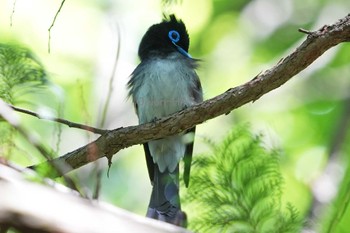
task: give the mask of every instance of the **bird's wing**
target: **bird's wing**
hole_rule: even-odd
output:
[[[186,131],[186,135],[188,133],[192,134],[193,140],[190,141],[186,146],[186,148],[184,158],[184,172],[183,176],[184,178],[185,186],[188,187],[189,183],[190,176],[190,172],[192,160],[193,148],[194,143],[195,127],[192,128]]]
[[[191,136],[192,140],[191,140],[187,143],[184,158],[184,176],[183,174],[185,185],[187,188],[189,185],[190,175],[190,171],[191,167],[193,150],[194,142],[194,138],[196,127],[194,127],[185,132],[187,135],[188,133],[192,134]],[[203,101],[203,96],[201,84],[198,75],[194,71],[192,77],[194,81],[194,87],[189,90],[194,101],[194,102],[199,103]],[[197,65],[197,60],[192,59],[192,65],[194,69]]]
[[[151,181],[151,182],[153,186],[154,172],[154,166],[153,159],[150,152],[148,145],[148,143],[144,143],[143,145],[145,154],[146,160],[148,171],[149,177]]]

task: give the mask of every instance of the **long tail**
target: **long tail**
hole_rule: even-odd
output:
[[[185,213],[181,211],[181,208],[179,194],[179,166],[172,172],[167,171],[163,172],[163,173],[159,171],[157,164],[154,164],[154,174],[153,187],[150,201],[148,209],[146,216],[152,218],[177,225],[179,226],[186,227],[186,222],[187,218]]]

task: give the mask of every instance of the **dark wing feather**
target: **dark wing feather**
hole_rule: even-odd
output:
[[[146,160],[148,171],[149,177],[151,181],[152,185],[153,185],[154,177],[154,165],[152,157],[149,150],[148,143],[144,143],[143,145],[145,154]]]
[[[193,150],[194,142],[194,138],[196,127],[194,127],[186,131],[186,134],[189,133],[193,134],[193,139],[191,142],[187,143],[184,158],[184,176],[183,174],[185,186],[188,187],[189,185],[190,175],[190,171],[191,167]],[[195,71],[194,73],[193,71],[194,86],[189,89],[189,91],[193,99],[196,103],[199,103],[203,101],[203,96],[201,84],[198,76]],[[198,60],[193,59],[191,63],[190,64],[194,70],[197,66],[197,62]]]
[[[184,176],[183,174],[185,186],[188,187],[189,185],[190,176],[190,172],[192,160],[193,149],[194,143],[195,127],[192,128],[186,131],[186,134],[189,133],[193,134],[193,139],[191,142],[187,143],[184,158]],[[198,75],[194,71],[192,77],[194,82],[194,86],[192,86],[189,90],[189,92],[196,103],[199,103],[203,101],[203,96],[201,84]],[[195,69],[197,66],[197,61],[199,60],[192,59],[192,60],[191,64],[190,62],[191,68]]]
[[[190,172],[192,160],[193,149],[194,141],[195,127],[192,128],[186,131],[186,133],[190,133],[193,134],[193,140],[186,145],[186,148],[184,158],[184,174],[183,174],[185,186],[187,187],[189,186]]]

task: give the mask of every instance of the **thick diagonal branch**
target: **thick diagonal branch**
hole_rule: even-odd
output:
[[[157,122],[117,129],[109,131],[93,142],[54,160],[55,163],[65,163],[70,166],[65,166],[65,173],[105,156],[109,158],[122,149],[138,144],[144,143],[150,140],[158,139],[167,136],[173,135],[208,120],[229,112],[251,101],[255,101],[265,94],[285,83],[294,76],[307,67],[325,52],[332,47],[340,43],[350,41],[350,14],[334,24],[323,27],[317,31],[308,33],[306,40],[293,52],[282,60],[276,65],[270,69],[265,71],[258,75],[250,81],[240,86],[228,90],[222,94],[199,104],[161,119]],[[45,163],[32,167],[35,168],[45,165]]]

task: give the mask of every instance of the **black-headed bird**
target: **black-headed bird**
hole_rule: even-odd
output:
[[[132,73],[130,81],[128,82],[129,94],[132,98],[140,124],[151,122],[176,112],[203,101],[203,97],[202,90],[199,78],[195,71],[198,61],[190,56],[188,52],[189,46],[189,37],[184,23],[173,15],[168,16],[170,17],[165,17],[162,22],[151,26],[142,38],[138,52],[141,62]],[[153,187],[149,205],[146,216],[152,218],[178,225],[184,226],[186,221],[186,217],[185,213],[181,211],[179,192],[179,161],[184,158],[184,179],[186,187],[189,183],[190,169],[192,157],[195,127],[183,133],[148,142],[143,145],[145,153],[148,171]]]

